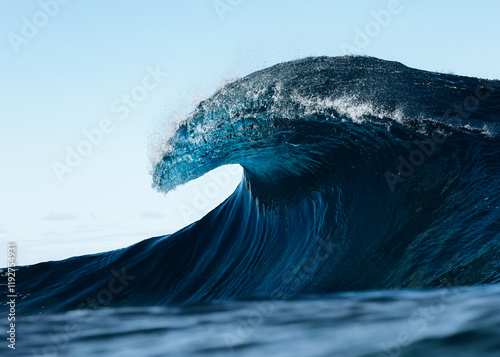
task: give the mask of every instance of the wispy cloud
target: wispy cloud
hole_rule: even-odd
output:
[[[142,212],[141,216],[142,218],[157,219],[165,218],[165,215],[162,214],[158,212],[148,211],[144,211],[146,212]]]
[[[75,220],[77,217],[72,214],[68,213],[60,213],[52,212],[42,217],[43,220],[56,221]]]

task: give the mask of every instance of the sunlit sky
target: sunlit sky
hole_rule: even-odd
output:
[[[188,114],[199,100],[209,96],[224,83],[277,63],[309,56],[326,55],[363,54],[400,62],[415,68],[493,79],[500,79],[500,21],[500,2],[496,1],[370,1],[201,0],[195,1],[64,1],[49,0],[31,1],[4,0],[0,2],[0,99],[0,162],[2,169],[0,180],[0,266],[6,266],[7,242],[14,241],[18,246],[17,262],[21,265],[124,247],[147,237],[171,233],[201,217],[231,194],[241,178],[241,168],[221,170],[231,178],[230,184],[222,184],[209,175],[166,195],[152,190],[148,150],[168,128],[168,123]],[[69,159],[73,167],[68,166],[68,152],[79,149],[87,154],[81,160]],[[219,187],[216,197],[207,197],[202,191],[214,181]],[[94,134],[95,145],[85,146],[85,132]],[[94,130],[107,130],[101,137]]]

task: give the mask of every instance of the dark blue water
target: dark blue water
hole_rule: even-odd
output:
[[[41,316],[30,316],[18,324],[19,334],[16,352],[7,351],[1,355],[28,356],[189,356],[274,356],[302,356],[312,357],[321,356],[370,357],[451,356],[455,357],[500,356],[500,287],[489,287],[424,291],[374,291],[336,294],[297,300],[270,300],[236,301],[186,306],[105,308],[100,310],[80,310]]]
[[[500,355],[497,287],[500,280],[500,141],[500,82],[415,70],[398,63],[363,57],[320,57],[279,64],[229,84],[200,105],[161,146],[161,154],[153,169],[154,186],[165,193],[220,166],[239,163],[244,169],[244,178],[232,196],[202,219],[172,235],[148,239],[130,247],[115,251],[19,268],[17,313],[26,318],[25,346],[41,347],[44,328],[80,319],[95,309],[100,309],[84,331],[67,344],[68,355],[125,355],[121,346],[145,355],[223,355],[230,346],[237,355],[358,356],[400,355],[407,356],[453,356]],[[245,338],[230,336],[241,315],[256,310],[255,301],[271,301],[274,307]],[[443,306],[426,317],[427,327],[411,314],[439,299]],[[476,286],[445,302],[441,296],[460,286]]]

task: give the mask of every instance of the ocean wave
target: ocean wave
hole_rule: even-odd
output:
[[[407,288],[484,284],[500,282],[500,180],[500,144],[498,140],[500,117],[500,82],[415,70],[398,63],[366,57],[310,58],[276,65],[224,86],[210,98],[201,102],[192,114],[177,122],[156,147],[152,171],[154,188],[166,192],[224,165],[239,164],[245,169],[242,181],[232,196],[197,222],[171,235],[152,238],[120,250],[19,268],[19,290],[25,295],[18,308],[28,312],[52,311],[88,307],[90,302],[103,306],[120,305],[160,305],[246,298],[281,298],[353,290]]]

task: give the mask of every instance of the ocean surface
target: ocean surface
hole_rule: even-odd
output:
[[[306,356],[317,357],[344,356],[348,357],[429,356],[471,357],[500,355],[500,287],[490,287],[409,291],[375,291],[339,293],[305,299],[236,301],[171,307],[134,307],[106,308],[99,310],[80,310],[42,316],[30,316],[19,324],[18,349],[14,352],[9,351],[1,355],[32,356],[114,356],[118,357],[139,356]]]
[[[165,193],[222,165],[239,164],[245,169],[240,185],[228,199],[197,222],[173,234],[151,238],[119,250],[18,268],[16,275],[17,347],[13,355],[80,356],[433,356],[500,356],[500,108],[500,82],[411,69],[401,64],[368,57],[307,58],[270,67],[224,86],[180,123],[154,149],[152,174],[154,187]],[[223,173],[216,180],[229,180]]]

